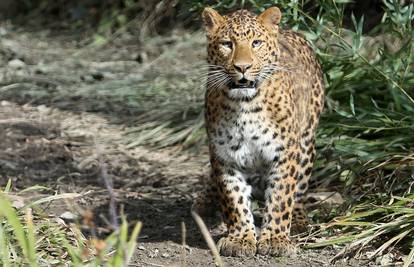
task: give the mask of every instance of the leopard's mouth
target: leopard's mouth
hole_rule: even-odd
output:
[[[256,89],[256,86],[257,82],[255,81],[249,80],[245,78],[243,78],[238,81],[239,82],[234,82],[234,81],[230,83],[230,86],[229,86],[231,90],[235,90],[250,89]]]

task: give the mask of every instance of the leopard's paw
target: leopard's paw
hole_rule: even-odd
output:
[[[309,228],[310,222],[306,213],[303,207],[296,207],[293,212],[292,217],[292,222],[291,233],[295,234],[306,233],[304,232],[309,232],[310,228],[310,226]]]
[[[288,256],[292,255],[296,253],[296,247],[294,243],[287,237],[277,236],[272,236],[274,237],[266,238],[264,237],[259,240],[257,245],[257,249],[258,253],[262,255],[281,256]]]
[[[295,235],[298,234],[310,232],[310,224],[308,219],[293,219],[292,222],[291,230],[291,234]]]
[[[221,255],[228,256],[234,256],[241,257],[245,256],[250,257],[254,256],[256,253],[256,242],[255,238],[241,238],[229,236],[228,237],[224,237],[219,240],[217,245]]]

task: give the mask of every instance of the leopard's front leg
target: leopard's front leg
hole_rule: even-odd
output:
[[[295,245],[289,238],[294,200],[294,196],[296,188],[297,165],[296,156],[297,150],[292,148],[280,158],[278,162],[273,165],[269,173],[267,187],[265,191],[265,198],[266,208],[263,220],[262,228],[257,247],[258,253],[264,255],[268,254],[274,256],[290,255],[294,253],[296,249]]]
[[[256,253],[256,236],[253,216],[250,207],[250,200],[251,188],[246,182],[241,172],[235,169],[223,166],[222,164],[217,161],[213,160],[212,165],[213,169],[212,178],[217,185],[220,204],[228,231],[227,236],[220,239],[217,245],[221,254],[225,256],[254,256]]]

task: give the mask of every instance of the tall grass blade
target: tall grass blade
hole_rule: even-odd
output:
[[[30,266],[38,266],[36,262],[31,262],[31,251],[30,244],[28,240],[24,229],[14,209],[4,195],[0,193],[0,207],[2,207],[0,210],[0,214],[7,219],[7,221],[11,226],[13,230],[14,236],[16,237],[25,259],[29,261]]]
[[[6,267],[10,267],[10,256],[11,252],[9,251],[9,247],[7,243],[7,237],[3,227],[1,223],[0,225],[0,252],[1,262],[2,266]]]
[[[413,241],[411,246],[411,250],[407,258],[405,259],[403,267],[409,267],[412,262],[413,264],[414,260],[414,241]]]

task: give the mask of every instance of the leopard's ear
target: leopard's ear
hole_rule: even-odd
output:
[[[213,8],[207,7],[203,10],[202,16],[208,35],[213,34],[220,26],[224,21],[224,18],[216,11]]]
[[[270,29],[277,29],[282,17],[281,13],[278,7],[270,7],[260,14],[257,18],[263,25]]]

